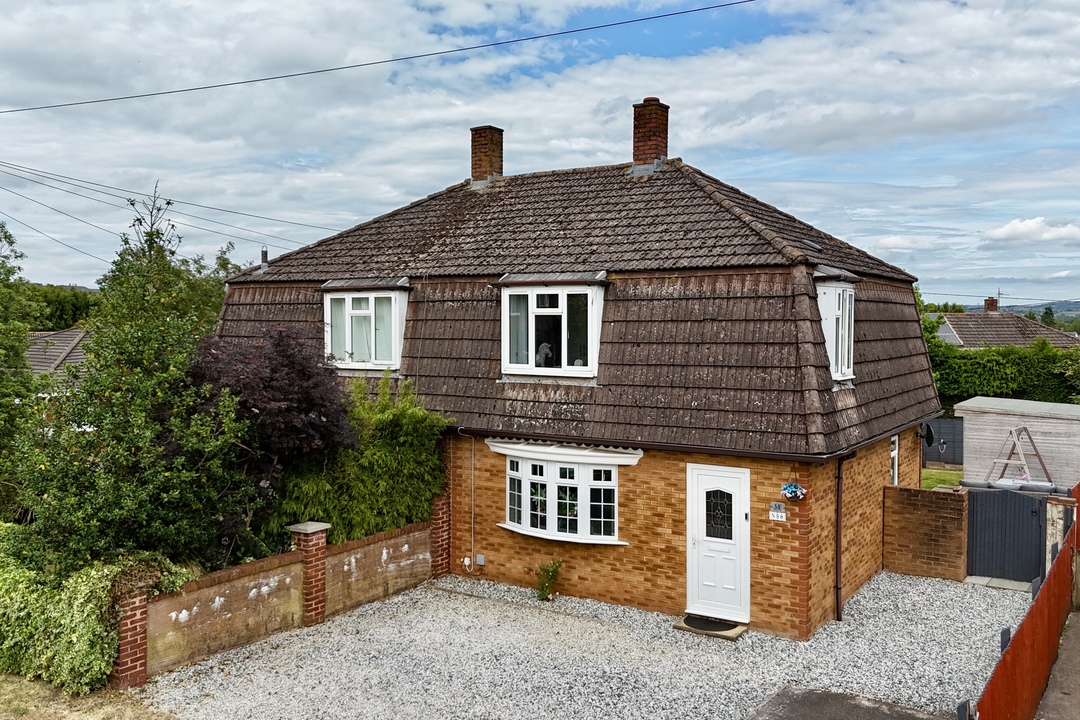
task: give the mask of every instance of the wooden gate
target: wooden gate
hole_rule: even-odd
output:
[[[1046,514],[1046,496],[1033,496],[1009,490],[983,490],[969,489],[968,544],[968,574],[1026,582],[1042,577],[1045,552]]]

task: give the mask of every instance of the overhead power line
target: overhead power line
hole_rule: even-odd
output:
[[[82,254],[107,264],[111,264],[111,262],[60,240],[26,223],[3,211],[0,211],[0,214],[25,227],[63,246]]]
[[[0,167],[8,167],[30,174],[73,185],[88,190],[124,200],[132,196],[152,197],[148,193],[126,189],[33,168],[0,160]],[[183,205],[278,223],[323,230],[336,233],[341,229],[288,220],[189,202],[171,198],[174,204]],[[218,223],[233,228],[264,235],[300,245],[304,243],[222,223]],[[124,193],[126,195],[117,195],[97,190],[86,186],[93,186]],[[220,222],[192,215],[190,217],[211,222]]]
[[[1036,302],[1047,302],[1051,303],[1080,301],[1080,298],[1062,299],[1058,299],[1036,298],[1013,296],[1002,293],[999,299],[1006,300],[1024,300]],[[984,299],[992,296],[983,295],[924,291],[920,287],[920,294],[924,296],[951,297],[960,297]]]
[[[631,19],[536,35],[463,47],[367,62],[237,81],[219,83],[169,90],[110,97],[97,99],[0,110],[0,114],[6,114],[81,106],[187,93],[267,82],[370,67],[455,54],[577,34],[686,15],[751,3],[756,0],[736,0],[731,2]]]

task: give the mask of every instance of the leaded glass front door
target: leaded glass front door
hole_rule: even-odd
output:
[[[743,623],[749,620],[749,469],[690,464],[687,468],[688,478],[687,509],[687,545],[688,613]]]

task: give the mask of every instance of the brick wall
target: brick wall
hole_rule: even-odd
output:
[[[556,589],[562,593],[677,615],[686,609],[686,467],[688,463],[748,468],[751,474],[751,623],[753,628],[789,637],[805,638],[834,616],[835,462],[819,465],[647,450],[637,465],[619,468],[619,538],[626,546],[577,544],[526,536],[496,526],[505,521],[505,457],[491,451],[483,440],[455,436],[450,442],[447,457],[449,490],[453,504],[451,536],[451,572],[462,573],[460,558],[482,552],[486,557],[485,578],[521,586],[532,586],[522,567],[560,558],[564,563]],[[844,593],[845,601],[881,568],[882,487],[891,482],[888,438],[862,451],[845,464]],[[901,436],[901,484],[917,484],[921,470],[914,430]],[[769,503],[782,500],[780,486],[795,479],[810,491],[804,502],[785,502],[787,521],[769,520]]]
[[[325,614],[329,617],[366,603],[386,598],[406,589],[416,586],[432,577],[432,524],[422,523],[326,548],[326,585]]]
[[[293,537],[298,550],[211,573],[183,586],[179,592],[158,596],[149,603],[142,628],[146,664],[141,678],[121,686],[141,685],[150,676],[269,636],[277,632],[319,622],[324,618],[416,585],[431,577],[430,523],[422,523],[340,545],[325,546],[325,528]],[[121,654],[116,665],[114,684],[122,685],[121,677],[136,677],[135,656],[124,649],[125,627],[138,621],[139,615],[123,606]]]
[[[146,681],[148,672],[147,663],[147,596],[145,588],[139,588],[130,596],[120,602],[119,641],[118,654],[109,678],[109,686],[118,689],[127,689],[143,685]]]
[[[149,604],[147,632],[148,652],[148,675],[153,675],[268,636],[274,633],[301,626],[303,613],[302,598],[303,570],[302,553],[297,551],[271,557],[208,574],[184,585],[179,592],[157,596]]]
[[[564,562],[556,589],[562,593],[673,614],[683,613],[687,603],[686,505],[687,463],[748,468],[751,473],[751,627],[787,637],[805,638],[825,620],[811,620],[811,582],[826,583],[826,593],[832,587],[831,564],[815,578],[812,555],[831,557],[831,530],[825,552],[812,553],[812,518],[819,504],[827,517],[831,509],[829,492],[819,492],[812,482],[812,466],[766,460],[656,451],[647,451],[636,466],[619,468],[619,538],[626,546],[577,544],[530,537],[496,526],[505,520],[505,457],[491,451],[483,440],[475,440],[475,498],[473,494],[471,438],[453,438],[447,457],[453,517],[451,540],[452,573],[462,573],[460,558],[473,554],[472,539],[475,531],[475,552],[486,554],[485,578],[521,586],[532,586],[522,567],[560,558]],[[795,479],[811,490],[808,499],[799,503],[786,503],[787,521],[769,521],[769,503],[782,500],[780,486]],[[475,508],[475,527],[469,523]]]
[[[882,569],[882,487],[891,486],[891,441],[887,438],[857,451],[854,458],[845,461],[843,468],[843,503],[841,603],[845,603],[871,578]],[[811,485],[815,490],[811,498],[812,528],[808,627],[810,632],[836,617],[835,574],[836,460],[810,468]],[[921,483],[921,456],[915,428],[899,433],[898,479],[900,487],[919,487]]]
[[[913,488],[887,487],[884,492],[884,524],[883,561],[884,569],[897,573],[962,581],[967,575],[967,491],[947,492],[932,491]]]

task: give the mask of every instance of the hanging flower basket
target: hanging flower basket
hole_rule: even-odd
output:
[[[786,483],[781,489],[781,495],[786,499],[790,501],[795,502],[803,500],[807,494],[807,490],[797,483]]]

